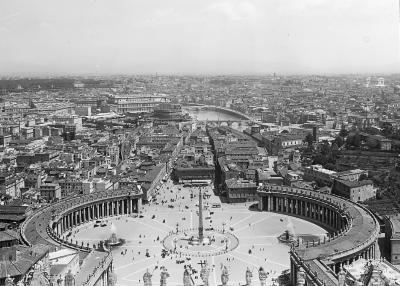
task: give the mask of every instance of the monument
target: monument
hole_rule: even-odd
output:
[[[203,201],[202,195],[201,188],[199,188],[199,219],[198,234],[199,244],[203,243],[204,238],[203,227],[203,215],[202,210],[203,212],[202,199]]]
[[[170,276],[166,268],[164,268],[161,270],[160,277],[160,286],[166,286],[167,284],[167,278]]]
[[[222,265],[221,281],[222,285],[222,286],[226,286],[229,280],[229,273],[227,267],[224,265]]]
[[[193,235],[190,239],[189,243],[192,245],[204,245],[211,244],[211,240],[206,236],[204,235],[203,218],[203,198],[201,188],[199,188],[199,196],[198,211],[199,221],[197,237]]]
[[[247,267],[245,278],[246,278],[246,286],[251,286],[252,281],[252,277],[253,275],[251,270]]]
[[[183,285],[186,286],[193,286],[194,284],[194,282],[187,267],[186,266],[183,274]]]
[[[9,273],[6,278],[4,283],[6,283],[3,285],[8,286],[13,286],[14,284],[14,279],[10,277]]]
[[[146,272],[143,276],[143,278],[144,286],[152,286],[152,280],[151,282],[152,275],[148,270],[148,268]]]
[[[72,273],[70,268],[69,270],[65,277],[64,281],[64,285],[67,286],[73,286],[75,281],[74,275]]]
[[[115,272],[114,271],[113,267],[112,267],[110,272],[108,274],[108,286],[116,286],[117,284],[117,276]]]
[[[259,275],[260,285],[262,286],[266,286],[266,280],[268,276],[268,273],[266,272],[265,271],[262,266],[261,268],[260,266],[259,271]]]
[[[212,228],[204,228],[203,221],[203,193],[201,187],[199,189],[198,209],[198,227],[193,227],[186,230],[179,230],[177,225],[176,231],[172,231],[161,241],[166,251],[170,251],[176,254],[187,256],[207,257],[224,254],[234,249],[239,245],[239,241],[235,235],[231,233]]]
[[[203,284],[204,286],[208,286],[209,285],[208,278],[209,280],[210,269],[208,265],[207,260],[205,260],[204,263],[201,264],[201,267],[200,276],[203,282]]]

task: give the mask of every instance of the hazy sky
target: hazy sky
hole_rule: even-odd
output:
[[[379,73],[400,71],[399,9],[397,0],[98,0],[0,0],[0,74],[15,73],[100,73],[215,73],[233,74],[242,73],[333,73],[374,72]]]

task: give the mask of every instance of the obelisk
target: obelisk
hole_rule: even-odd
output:
[[[202,243],[203,241],[204,236],[203,231],[203,217],[202,210],[203,212],[202,199],[202,195],[201,188],[199,188],[199,219],[198,236],[199,242]]]

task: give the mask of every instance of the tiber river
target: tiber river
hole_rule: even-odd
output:
[[[187,113],[199,121],[208,121],[206,120],[216,121],[221,120],[219,121],[230,120],[236,120],[240,121],[242,119],[241,118],[234,115],[225,113],[220,111],[210,110],[196,110],[192,108],[188,109],[189,108],[182,107],[184,113]],[[231,127],[240,131],[242,131],[248,127],[248,124],[245,122],[241,122],[243,123],[239,124],[235,122],[231,126]],[[227,125],[226,123],[222,123],[221,125]]]

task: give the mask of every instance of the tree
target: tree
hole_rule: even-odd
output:
[[[307,133],[306,138],[305,136],[304,142],[308,144],[309,148],[310,147],[312,146],[314,141],[313,137],[311,133]]]
[[[336,159],[339,152],[339,147],[336,141],[334,141],[331,147],[332,158],[333,156]]]
[[[361,138],[359,134],[360,133],[357,133],[354,135],[353,144],[355,147],[360,147],[361,142]]]
[[[346,129],[342,128],[339,133],[339,136],[344,138],[345,137],[349,134],[349,133]]]
[[[359,147],[361,142],[361,138],[359,134],[360,133],[352,133],[350,134],[349,134],[346,140],[346,145],[348,146],[352,146]]]
[[[329,170],[335,170],[335,166],[336,168],[335,164],[334,164],[330,162],[328,162],[324,167]]]
[[[324,140],[321,146],[321,154],[325,156],[329,155],[331,151],[330,145],[329,144],[327,140]]]
[[[387,136],[392,135],[393,129],[391,124],[386,122],[385,122],[382,127],[382,135],[383,135],[387,137]]]
[[[343,138],[341,136],[337,136],[334,141],[332,145],[333,147],[333,144],[336,144],[339,149],[342,145],[343,147],[344,142]]]

